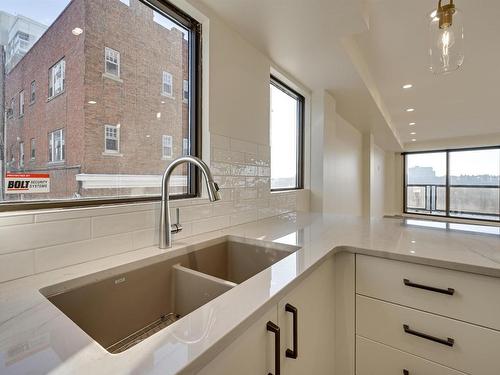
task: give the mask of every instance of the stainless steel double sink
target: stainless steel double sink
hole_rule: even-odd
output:
[[[41,289],[41,293],[76,324],[110,353],[119,353],[124,351],[193,311],[296,251],[299,247],[256,240],[250,240],[232,236],[227,236],[187,248],[186,253],[167,259],[162,255],[64,282]]]

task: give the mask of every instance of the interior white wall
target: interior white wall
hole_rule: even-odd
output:
[[[311,173],[311,206],[312,210],[328,213],[347,214],[361,216],[363,212],[363,183],[362,136],[359,131],[336,112],[336,105],[334,97],[326,91],[313,93],[313,100],[311,145],[312,153],[311,158],[312,162]]]
[[[385,213],[385,200],[386,182],[386,178],[385,151],[374,143],[373,154],[372,176],[373,182],[371,188],[371,195],[370,199],[371,203],[371,216],[377,218],[383,217]]]

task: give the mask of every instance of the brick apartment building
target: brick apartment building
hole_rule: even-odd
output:
[[[188,107],[188,45],[182,31],[167,26],[153,10],[136,0],[72,0],[56,20],[5,78],[6,138],[5,156],[7,171],[50,173],[51,193],[26,196],[22,199],[58,199],[145,194],[158,194],[162,173],[172,158],[187,152],[189,128]],[[177,192],[184,191],[185,177],[178,176],[177,181]],[[10,195],[6,199],[21,199],[19,195]]]

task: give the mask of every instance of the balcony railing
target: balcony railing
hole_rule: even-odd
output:
[[[408,184],[406,190],[406,212],[413,213],[420,213],[447,216],[492,220],[500,220],[500,186],[496,185],[449,185],[449,206],[447,209],[446,192],[447,188],[445,184]]]

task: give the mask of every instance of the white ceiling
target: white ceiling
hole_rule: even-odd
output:
[[[500,0],[456,0],[456,5],[464,11],[466,39],[465,60],[463,69],[446,76],[435,76],[428,71],[427,45],[428,41],[428,13],[435,7],[437,0],[190,0],[203,2],[254,45],[265,53],[278,65],[313,90],[326,89],[336,97],[338,113],[362,131],[373,130],[377,145],[389,150],[399,150],[402,144],[414,137],[420,141],[500,132],[496,114],[497,88],[500,81],[500,70],[496,67],[500,61],[500,23],[496,18],[500,13]],[[412,90],[405,91],[400,87],[407,82],[415,85]],[[417,109],[409,115],[403,110],[410,106]],[[410,129],[408,123],[412,121],[418,124]],[[410,131],[417,131],[417,136],[409,135]]]

